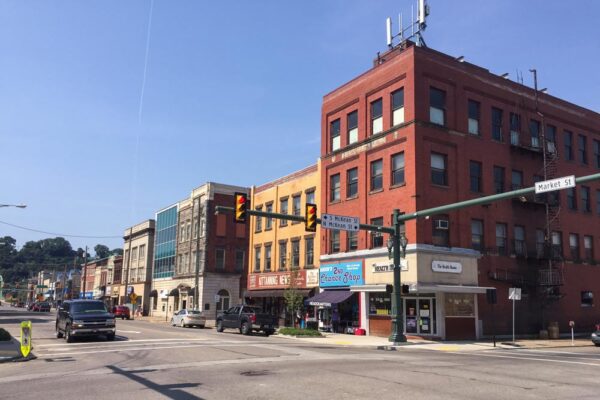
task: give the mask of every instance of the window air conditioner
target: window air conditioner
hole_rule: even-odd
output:
[[[436,220],[435,223],[435,229],[439,229],[448,230],[449,228],[449,221],[447,220]]]

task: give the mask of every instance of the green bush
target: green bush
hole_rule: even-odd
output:
[[[319,331],[311,329],[302,329],[286,327],[284,328],[280,328],[278,332],[281,335],[298,336],[302,336],[319,337],[323,335],[319,332]]]
[[[11,336],[5,329],[1,328],[0,329],[0,341],[7,341],[11,340]]]

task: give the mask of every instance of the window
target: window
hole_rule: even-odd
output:
[[[482,163],[474,161],[470,161],[469,165],[470,177],[470,190],[473,192],[482,193]]]
[[[520,256],[525,256],[526,254],[525,227],[516,225],[518,226],[514,226],[514,251],[515,255]]]
[[[267,272],[271,271],[271,255],[272,257],[271,251],[272,247],[271,244],[267,244],[269,245],[265,245],[265,272]]]
[[[529,127],[530,134],[531,140],[531,147],[536,148],[540,148],[540,122],[536,120],[530,120]]]
[[[358,111],[353,111],[347,115],[347,138],[348,144],[356,143],[358,140]]]
[[[337,119],[330,123],[330,141],[331,151],[334,151],[339,149],[341,144],[340,137],[340,121],[341,120]]]
[[[593,292],[591,291],[582,291],[581,294],[581,307],[593,307]]]
[[[198,265],[197,262],[198,261],[197,256],[197,251],[194,250],[192,253],[192,265],[194,272],[196,267]]]
[[[265,226],[265,230],[270,230],[272,227],[272,223],[273,219],[269,217],[266,217]],[[266,212],[271,213],[273,212],[273,207],[272,203],[266,205]]]
[[[198,236],[199,224],[197,217],[194,222],[193,231],[193,238],[196,239],[197,239]]]
[[[579,236],[578,234],[570,233],[569,236],[569,241],[570,255],[571,259],[575,261],[580,260],[579,247]]]
[[[260,264],[261,262],[261,249],[260,247],[256,247],[255,250],[255,266],[254,270],[257,272],[260,272],[261,268]]]
[[[578,135],[578,153],[579,161],[584,164],[587,164],[587,140],[586,136],[582,135]]]
[[[235,267],[235,271],[237,272],[241,272],[244,270],[245,252],[244,250],[237,249],[236,252]]]
[[[593,163],[595,168],[600,169],[600,141],[598,140],[593,140],[594,161],[594,163]]]
[[[576,192],[576,188],[568,188],[567,191],[567,204],[569,209],[573,210],[577,210]]]
[[[494,183],[494,187],[495,193],[503,193],[505,189],[505,169],[502,167],[495,166],[493,167]]]
[[[184,242],[185,240],[185,223],[181,223],[180,228],[180,242]]]
[[[137,261],[138,253],[138,249],[137,247],[133,247],[131,251],[131,258],[132,262],[136,262]]]
[[[392,125],[395,126],[404,123],[404,88],[395,91],[391,94],[392,106]]]
[[[501,223],[497,223],[496,226],[496,247],[499,255],[506,255],[507,245],[507,228],[506,224]]]
[[[523,175],[522,171],[514,170],[512,170],[511,181],[512,190],[517,190],[522,188],[523,186]]]
[[[291,265],[292,269],[297,268],[299,267],[300,259],[300,241],[299,239],[295,239],[291,241],[292,252],[292,256]]]
[[[383,188],[383,162],[382,159],[371,162],[371,179],[370,190],[373,191],[379,190]]]
[[[564,156],[565,160],[573,160],[573,133],[569,131],[564,131]]]
[[[545,136],[546,142],[546,149],[548,152],[553,154],[556,153],[556,127],[552,125],[547,125],[546,128]]]
[[[545,236],[544,231],[540,229],[536,229],[536,254],[537,258],[542,258],[545,254]]]
[[[188,221],[186,227],[186,241],[191,239],[191,223],[192,222]]]
[[[256,216],[255,219],[255,232],[260,232],[262,229],[262,217],[258,216]],[[257,205],[256,210],[261,211],[262,211],[262,206],[258,206]]]
[[[225,249],[216,249],[216,270],[219,271],[223,271],[225,268]]]
[[[440,215],[432,218],[433,229],[432,240],[432,245],[438,246],[449,247],[449,220],[447,215]]]
[[[468,133],[475,135],[480,135],[480,130],[479,128],[480,124],[480,103],[476,101],[468,100]]]
[[[352,198],[357,196],[358,194],[358,168],[353,168],[347,171],[347,198]]]
[[[139,257],[140,261],[144,261],[142,260],[146,257],[145,256],[146,245],[140,245],[139,250]]]
[[[340,192],[340,176],[339,174],[335,174],[330,177],[330,201],[332,202],[339,201],[341,197]]]
[[[312,266],[314,265],[314,237],[306,237],[305,240],[305,267]]]
[[[556,232],[556,231],[551,233],[551,248],[552,258],[561,258],[563,253],[562,248],[562,236],[561,232]]]
[[[521,124],[520,114],[510,113],[510,144],[515,146],[519,145],[520,141],[519,136],[520,136]]]
[[[382,99],[379,99],[371,103],[370,111],[371,109],[371,131],[373,135],[379,133],[383,131],[382,104]]]
[[[471,242],[472,242],[471,247],[476,250],[483,251],[484,247],[483,232],[483,221],[475,219],[471,221],[471,237],[472,235]]]
[[[279,243],[279,271],[283,271],[287,269],[287,241],[283,241]]]
[[[591,212],[590,195],[590,188],[586,186],[581,186],[581,193],[580,191],[581,197],[581,208],[583,212]]]
[[[306,203],[313,204],[315,204],[315,191],[313,190],[306,192]]]
[[[338,253],[340,250],[340,231],[338,230],[331,230],[330,233],[329,237],[330,241],[329,245],[330,253]]]
[[[492,116],[492,139],[499,141],[503,141],[502,123],[503,115],[503,110],[493,107],[492,108],[491,112]]]
[[[447,173],[446,168],[447,156],[442,154],[435,153],[431,153],[431,177],[432,183],[440,185],[447,185]]]
[[[347,246],[346,244],[347,251],[352,251],[357,250],[358,246],[358,232],[354,231],[347,231]]]
[[[392,172],[391,176],[392,180],[392,186],[401,185],[405,183],[405,178],[404,167],[405,169],[404,152],[397,154],[392,156],[391,164],[392,168]]]
[[[384,292],[377,292],[373,293],[369,293],[369,315],[391,315],[392,310],[391,301],[391,294]]]
[[[593,261],[594,259],[593,246],[593,237],[591,236],[584,236],[584,259],[589,262]]]
[[[301,214],[301,196],[299,195],[294,195],[292,198],[292,214],[295,216],[300,216]]]
[[[430,99],[430,122],[440,125],[445,126],[445,111],[446,95],[445,91],[436,88],[430,87],[430,91],[429,95]]]
[[[371,236],[371,248],[376,248],[383,247],[383,236],[382,232],[376,232],[372,231],[370,232]],[[370,224],[373,225],[379,226],[383,226],[383,217],[377,217],[379,218],[375,218],[371,219]]]
[[[288,199],[287,197],[283,199],[280,199],[280,213],[283,214],[288,214]],[[280,219],[280,226],[287,226],[287,220],[283,219]]]

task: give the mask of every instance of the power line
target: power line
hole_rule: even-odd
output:
[[[86,238],[105,239],[118,238],[122,238],[122,236],[105,236],[83,235],[63,234],[61,233],[49,232],[21,226],[2,221],[0,221],[0,225],[1,224],[7,225],[12,227],[29,231],[34,232],[63,237]]]

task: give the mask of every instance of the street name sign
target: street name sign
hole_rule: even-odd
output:
[[[509,300],[521,300],[521,288],[509,288]]]
[[[575,187],[575,177],[574,175],[568,176],[545,181],[535,182],[535,193],[537,194],[552,191],[569,188]]]
[[[321,225],[323,228],[350,231],[358,231],[360,223],[358,217],[342,216],[330,214],[323,214],[321,217]]]

